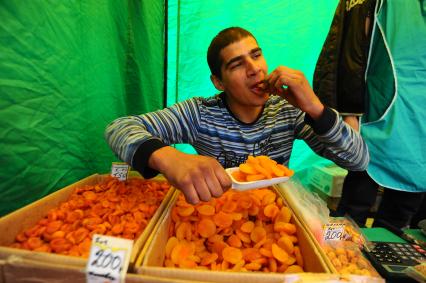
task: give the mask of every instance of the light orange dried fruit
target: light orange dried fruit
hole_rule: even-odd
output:
[[[193,206],[189,206],[185,207],[177,207],[176,210],[177,208],[177,212],[180,216],[187,217],[185,216],[190,216],[194,211],[195,210]]]
[[[289,256],[285,250],[281,248],[276,244],[272,244],[272,253],[274,257],[274,258],[283,263],[286,263],[289,257]]]
[[[179,242],[179,240],[175,237],[170,237],[167,242],[166,245],[165,250],[165,254],[167,258],[169,258],[171,257],[171,253],[173,249]]]
[[[197,230],[200,235],[205,238],[208,238],[212,236],[216,233],[216,225],[212,220],[205,218],[203,220],[202,218],[198,224],[197,229]]]
[[[279,212],[280,211],[277,205],[274,204],[276,203],[272,203],[265,206],[263,213],[264,211],[264,215],[272,219],[276,218],[275,217]]]
[[[235,232],[238,237],[239,237],[241,241],[248,244],[252,242],[251,241],[250,234],[245,233],[240,230],[236,230]]]
[[[231,173],[232,177],[237,181],[242,182],[246,182],[247,180],[246,178],[247,176],[248,175],[240,171],[235,171]]]
[[[220,211],[220,212],[214,215],[213,218],[215,223],[218,227],[223,228],[229,227],[233,224],[232,223],[233,220],[231,215],[227,213]]]
[[[239,165],[239,171],[232,172],[232,176],[238,181],[255,181],[265,179],[270,179],[276,177],[292,176],[295,173],[282,164],[277,164],[277,162],[271,159],[267,156],[248,156],[246,162]]]
[[[236,202],[232,200],[229,200],[225,202],[222,206],[222,211],[227,212],[225,213],[230,213],[234,212],[237,208],[237,202]]]
[[[266,176],[262,174],[251,174],[246,176],[246,181],[249,182],[257,181],[266,179]]]
[[[205,266],[210,264],[214,262],[218,259],[218,254],[214,253],[209,253],[205,255],[202,259],[200,263],[200,265],[201,265]]]
[[[240,228],[241,230],[242,231],[246,233],[251,233],[254,228],[254,222],[250,221],[246,221],[248,222],[243,223]]]
[[[260,254],[266,257],[270,257],[271,258],[273,257],[272,252],[271,250],[264,248],[260,248],[259,250]]]
[[[279,246],[285,250],[288,254],[292,254],[294,251],[294,245],[292,241],[289,236],[285,235],[281,237],[280,237],[277,242],[278,246]]]
[[[183,239],[190,240],[191,240],[192,236],[192,226],[190,223],[186,222],[183,222],[177,227],[176,232],[176,237],[180,240],[185,240]]]
[[[266,232],[264,228],[262,227],[257,226],[256,228],[255,226],[250,234],[250,237],[253,242],[256,243],[260,241],[266,237]]]
[[[246,248],[242,250],[243,258],[245,261],[249,261],[251,262],[259,259],[263,257],[262,256],[259,251],[258,249],[252,248]]]
[[[239,170],[243,173],[253,175],[253,174],[257,174],[259,173],[254,167],[255,164],[250,164],[244,163],[239,165]]]
[[[193,255],[195,250],[194,250],[192,246],[186,242],[181,241],[173,247],[170,257],[173,263],[178,265],[181,261],[186,260],[189,256]]]
[[[213,216],[215,213],[215,208],[213,206],[206,204],[204,204],[196,207],[197,211],[200,215],[209,216]]]
[[[228,244],[233,247],[238,248],[242,247],[242,242],[240,238],[234,234],[230,235],[227,241]]]
[[[248,263],[243,266],[248,270],[256,271],[260,269],[262,266],[262,264],[255,262],[250,262],[252,263]]]
[[[284,272],[285,273],[299,273],[304,272],[302,267],[301,267],[297,265],[292,265],[288,267]]]
[[[235,264],[242,260],[242,254],[241,250],[233,247],[225,247],[222,251],[222,255],[224,260],[233,264]]]
[[[31,250],[33,250],[39,248],[43,245],[43,241],[38,237],[32,237],[27,240],[28,246]]]

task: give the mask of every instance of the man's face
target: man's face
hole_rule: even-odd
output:
[[[222,77],[220,81],[221,90],[225,91],[227,95],[227,102],[238,107],[252,107],[263,106],[269,97],[268,93],[264,91],[265,84],[263,82],[267,74],[267,65],[262,52],[254,38],[249,36],[229,45],[220,51],[220,55],[222,59],[221,73]]]

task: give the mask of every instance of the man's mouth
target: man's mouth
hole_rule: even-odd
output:
[[[257,94],[263,94],[267,89],[267,82],[266,84],[265,80],[262,80],[255,83],[256,84],[251,85],[250,89]]]

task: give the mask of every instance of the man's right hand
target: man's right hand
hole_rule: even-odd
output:
[[[225,191],[231,187],[231,180],[222,166],[216,159],[204,156],[187,154],[181,152],[170,146],[166,146],[153,152],[149,158],[148,166],[162,173],[171,184],[183,192],[187,201],[192,204],[196,204],[200,201],[208,201],[213,197],[220,197]]]

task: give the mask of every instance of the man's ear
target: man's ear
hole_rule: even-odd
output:
[[[212,74],[211,74],[210,78],[216,89],[220,91],[224,91],[224,87],[223,84],[220,79],[216,76]]]

